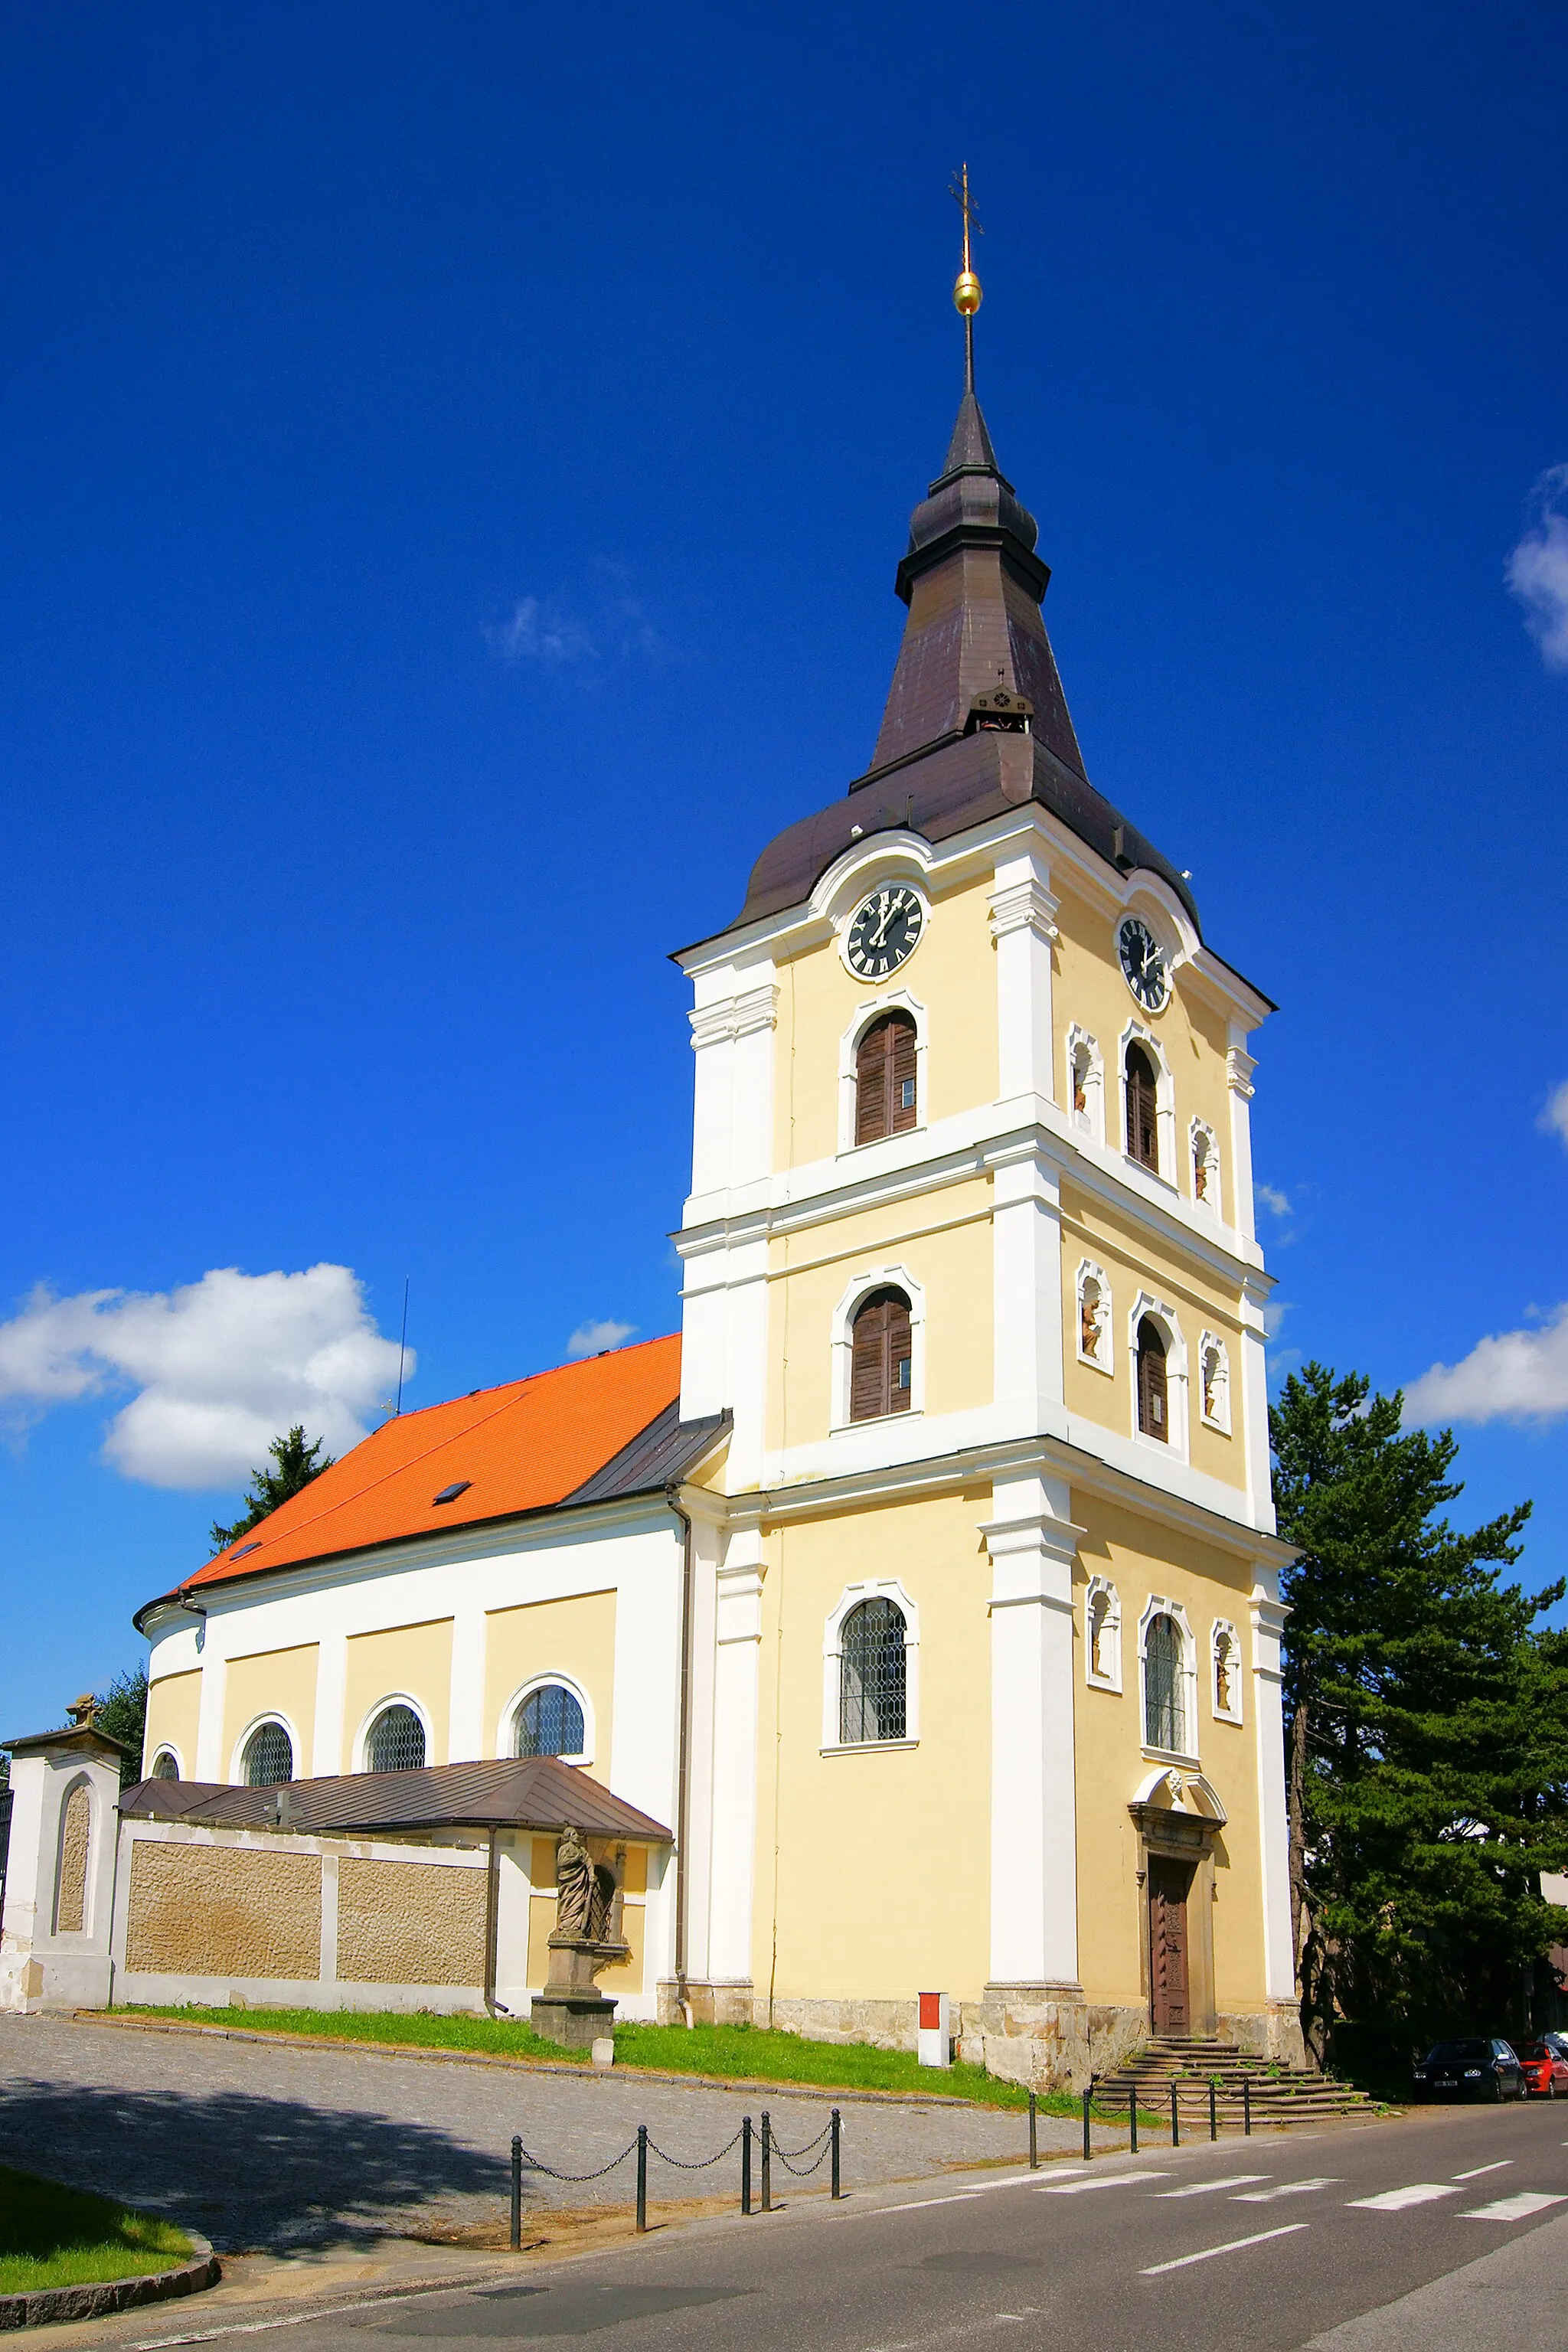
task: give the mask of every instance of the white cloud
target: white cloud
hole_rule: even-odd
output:
[[[104,1438],[103,1456],[124,1475],[161,1487],[192,1489],[233,1486],[264,1460],[270,1439],[298,1422],[338,1455],[365,1436],[364,1421],[396,1381],[399,1348],[379,1335],[351,1268],[324,1263],[303,1272],[247,1276],[234,1268],[211,1270],[197,1282],[161,1295],[100,1289],[58,1299],[40,1285],[16,1317],[0,1326],[0,1397],[23,1422],[58,1402],[131,1386],[137,1391],[112,1417]]]
[[[1552,1090],[1537,1123],[1545,1132],[1555,1132],[1568,1146],[1568,1079]]]
[[[1259,1181],[1254,1184],[1255,1201],[1272,1215],[1280,1220],[1288,1219],[1293,1213],[1289,1196],[1283,1192]]]
[[[510,663],[531,662],[546,667],[558,667],[574,661],[596,659],[597,646],[584,625],[553,602],[529,595],[518,601],[508,619],[485,633],[505,661]]]
[[[568,1356],[572,1359],[585,1358],[619,1346],[635,1334],[637,1327],[613,1319],[584,1321],[573,1331],[567,1344]]]
[[[1543,660],[1550,668],[1568,669],[1568,463],[1551,467],[1535,485],[1532,497],[1537,520],[1510,553],[1504,571],[1509,586],[1525,606],[1530,627],[1541,645]]]
[[[1405,1420],[1412,1426],[1450,1422],[1546,1421],[1568,1414],[1568,1302],[1563,1303],[1539,1328],[1509,1331],[1485,1338],[1454,1366],[1435,1365],[1405,1390]]]

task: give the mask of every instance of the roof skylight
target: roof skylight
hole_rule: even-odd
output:
[[[461,1480],[453,1483],[440,1490],[433,1498],[433,1505],[443,1505],[455,1500],[470,1487],[472,1481]]]

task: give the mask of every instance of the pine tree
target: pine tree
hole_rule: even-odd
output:
[[[1538,1874],[1568,1859],[1568,1634],[1535,1630],[1535,1620],[1565,1591],[1562,1580],[1533,1594],[1500,1580],[1531,1507],[1524,1502],[1466,1536],[1437,1515],[1463,1491],[1448,1475],[1458,1450],[1451,1432],[1404,1431],[1402,1396],[1373,1396],[1369,1380],[1312,1363],[1289,1380],[1270,1419],[1279,1535],[1302,1551],[1286,1578],[1285,1701],[1293,1918],[1305,2039],[1321,2064],[1342,2020],[1382,2030],[1391,2053],[1447,2030],[1501,2031],[1503,2018],[1528,2023],[1528,1981],[1564,1927],[1563,1914],[1541,1900]]]
[[[302,1424],[295,1424],[282,1436],[273,1439],[268,1450],[276,1468],[254,1468],[244,1513],[234,1524],[226,1527],[215,1523],[209,1531],[214,1552],[221,1551],[241,1538],[331,1465],[333,1457],[320,1458],[324,1440],[320,1438],[307,1445]]]

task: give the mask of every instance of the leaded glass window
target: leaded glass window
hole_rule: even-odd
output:
[[[176,1780],[180,1776],[177,1761],[171,1751],[165,1748],[159,1751],[153,1761],[151,1777],[162,1780]]]
[[[840,1741],[847,1745],[901,1739],[906,1736],[907,1693],[906,1622],[899,1606],[883,1597],[858,1603],[843,1621],[841,1639]]]
[[[426,1741],[424,1727],[416,1713],[405,1704],[395,1704],[385,1708],[374,1722],[366,1742],[366,1768],[374,1771],[423,1769],[426,1762]]]
[[[521,1758],[540,1756],[581,1756],[585,1748],[585,1730],[583,1708],[574,1696],[560,1684],[548,1684],[528,1695],[518,1712],[515,1731],[517,1755]]]
[[[1145,1744],[1173,1753],[1186,1753],[1182,1636],[1173,1618],[1163,1613],[1151,1620],[1145,1638]]]
[[[294,1764],[291,1742],[285,1727],[274,1720],[260,1724],[246,1742],[243,1759],[245,1784],[253,1787],[271,1787],[289,1782],[293,1779]]]

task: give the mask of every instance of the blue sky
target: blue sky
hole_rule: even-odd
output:
[[[1549,5],[710,8],[560,10],[490,3],[66,5],[11,14],[0,86],[0,426],[3,1153],[0,1730],[25,1729],[136,1655],[130,1610],[196,1561],[243,1480],[191,1487],[308,1377],[348,1429],[376,1418],[408,1276],[416,1404],[559,1360],[584,1325],[673,1328],[690,1083],[683,988],[666,951],[726,920],[770,835],[837,794],[868,759],[903,618],[891,586],[910,508],[939,465],[960,388],[950,172],[968,157],[984,221],[979,385],[1001,458],[1040,521],[1052,635],[1091,775],[1178,864],[1191,867],[1208,940],[1282,1003],[1261,1036],[1254,1134],[1286,1363],[1315,1354],[1393,1386],[1513,1334],[1437,1393],[1461,1422],[1466,1517],[1535,1496],[1529,1573],[1568,1569],[1568,1129],[1542,1118],[1568,1071],[1560,938],[1568,714],[1568,306],[1563,296],[1568,31]]]

